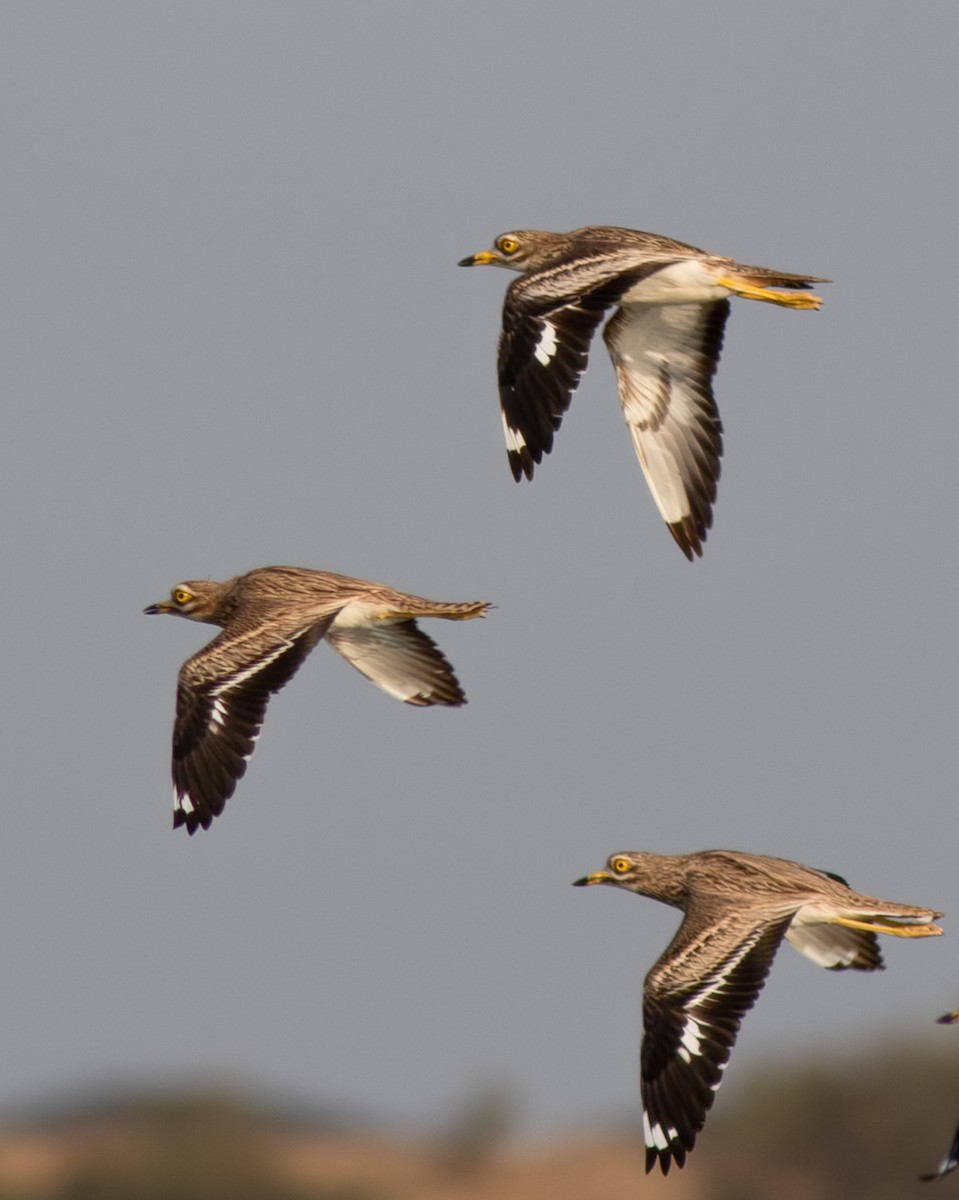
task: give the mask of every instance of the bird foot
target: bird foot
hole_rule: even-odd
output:
[[[939,926],[932,924],[920,924],[898,923],[892,918],[872,921],[859,921],[849,918],[835,917],[832,922],[849,928],[901,937],[916,937],[937,936],[942,934],[942,930]]]
[[[729,289],[733,294],[743,298],[773,303],[781,306],[798,309],[819,309],[822,303],[822,298],[807,292],[781,292],[747,283],[725,275],[717,281],[720,285]]]

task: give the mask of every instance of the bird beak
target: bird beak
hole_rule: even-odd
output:
[[[457,265],[462,266],[468,266],[498,264],[500,261],[499,257],[492,251],[488,250],[484,250],[460,260]]]
[[[145,615],[152,615],[165,614],[173,612],[173,605],[168,601],[162,601],[147,607],[143,610]]]
[[[573,886],[586,886],[613,882],[613,878],[606,871],[600,871],[586,876],[574,881]]]

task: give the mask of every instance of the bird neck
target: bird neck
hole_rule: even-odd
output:
[[[685,878],[685,856],[645,853],[637,858],[630,881],[632,888],[641,894],[676,907],[682,907],[687,897],[687,890]]]

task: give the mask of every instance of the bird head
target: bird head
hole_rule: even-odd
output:
[[[550,257],[556,239],[560,236],[546,231],[528,230],[521,230],[502,234],[496,238],[492,249],[481,251],[465,258],[457,264],[461,266],[494,265],[522,271],[535,267]]]
[[[151,605],[143,610],[146,615],[172,614],[199,621],[209,621],[216,609],[224,586],[211,580],[181,582],[171,589],[170,598]]]
[[[639,863],[643,856],[638,854],[621,852],[610,856],[607,862],[607,869],[590,874],[574,881],[574,886],[587,886],[599,884],[607,884],[631,889],[631,885],[635,880]]]

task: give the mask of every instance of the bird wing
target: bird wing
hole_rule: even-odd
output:
[[[628,249],[619,254],[603,253],[521,275],[506,291],[498,356],[498,378],[504,432],[510,465],[515,479],[532,478],[534,466],[552,449],[553,439],[587,364],[590,342],[606,311],[634,284],[666,264],[658,261],[636,267],[636,250]]]
[[[940,1178],[952,1172],[959,1164],[959,1128],[957,1128],[951,1146],[940,1162],[937,1168],[934,1172],[922,1174],[918,1177],[922,1181],[932,1181]]]
[[[245,770],[259,735],[269,698],[288,682],[328,627],[333,615],[288,631],[278,631],[274,621],[238,631],[223,631],[183,665],[179,673],[173,741],[174,827],[185,824],[191,836],[198,827],[209,828],[214,817],[220,814]]]
[[[374,605],[358,600],[347,606],[337,615],[327,633],[326,642],[355,668],[387,693],[409,704],[420,706],[438,705],[460,706],[466,703],[466,698],[449,662],[431,638],[419,629],[413,618],[384,615],[382,605]]]
[[[700,303],[623,305],[606,326],[603,334],[616,371],[620,399],[633,444],[656,503],[673,536],[689,559],[702,552],[702,543],[711,524],[722,452],[722,427],[711,385],[720,354],[730,302],[723,300]]]
[[[786,940],[809,959],[819,965],[832,970],[854,969],[870,971],[883,969],[883,962],[876,932],[849,928],[826,922],[808,923],[801,924],[795,920],[786,933]]]
[[[644,1032],[641,1055],[641,1076],[647,1173],[658,1162],[665,1175],[674,1159],[681,1168],[701,1129],[720,1083],[744,1014],[751,1008],[763,986],[777,949],[793,916],[779,912],[756,928],[755,913],[728,911],[721,923],[696,924],[685,918],[673,941],[646,977],[643,1002]]]

